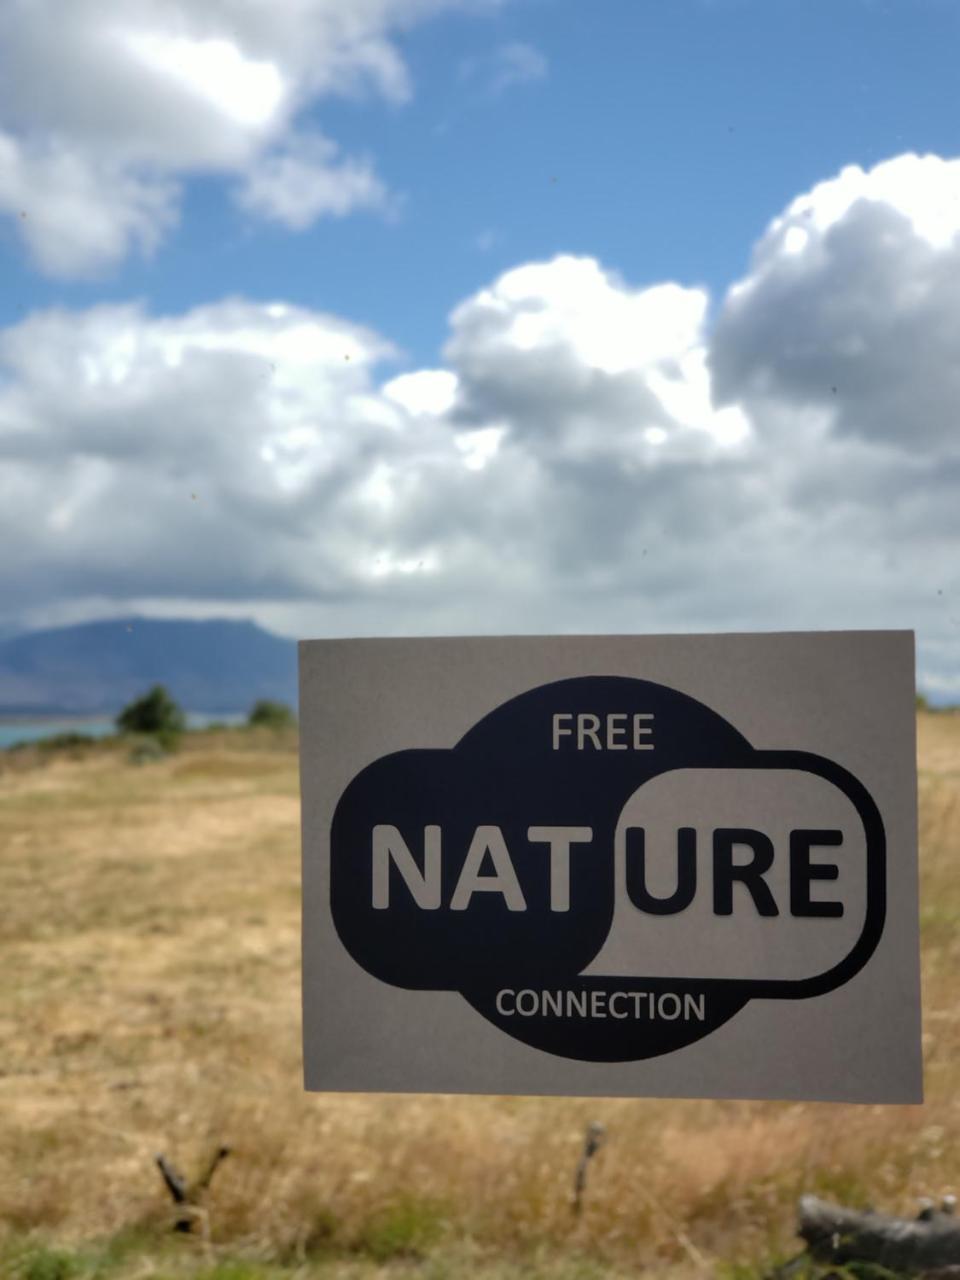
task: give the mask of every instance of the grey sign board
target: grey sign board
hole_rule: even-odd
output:
[[[918,943],[914,642],[910,632],[827,632],[735,635],[312,640],[301,644],[301,774],[303,809],[303,986],[305,1083],[309,1090],[655,1096],[915,1102],[922,1096]]]

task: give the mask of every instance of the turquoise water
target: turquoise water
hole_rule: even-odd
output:
[[[32,742],[64,733],[78,733],[97,738],[104,737],[114,732],[114,722],[112,718],[74,718],[64,717],[30,721],[0,721],[0,751],[18,743]],[[247,717],[242,713],[207,714],[203,713],[187,713],[188,729],[202,729],[214,723],[233,725],[243,723]]]

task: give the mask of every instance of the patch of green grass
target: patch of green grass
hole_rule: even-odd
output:
[[[624,1280],[625,1274],[589,1257],[551,1252],[520,1258],[491,1254],[468,1242],[446,1241],[426,1257],[413,1253],[441,1224],[429,1206],[409,1204],[386,1207],[364,1234],[366,1252],[333,1245],[318,1254],[307,1248],[306,1254],[286,1261],[224,1256],[211,1258],[195,1240],[174,1242],[135,1229],[78,1252],[39,1241],[0,1251],[1,1280],[388,1280],[461,1280],[468,1275],[472,1280]],[[761,1269],[725,1272],[722,1280],[762,1280],[764,1273]],[[886,1277],[848,1277],[844,1280],[882,1280]]]
[[[851,1262],[839,1269],[842,1275],[849,1277],[853,1280],[902,1280],[898,1274],[876,1263],[866,1262]]]
[[[394,1259],[418,1259],[443,1236],[444,1216],[439,1205],[410,1197],[397,1201],[372,1216],[364,1226],[355,1241],[355,1250],[382,1264]]]
[[[820,1280],[820,1270],[812,1260],[771,1254],[763,1258],[734,1261],[721,1261],[716,1264],[715,1271],[716,1280],[769,1280],[784,1273],[791,1280]]]
[[[123,1280],[133,1276],[155,1280],[290,1280],[293,1272],[289,1269],[251,1260],[228,1259],[212,1262],[184,1253],[182,1249],[171,1250],[168,1244],[136,1232],[125,1232],[97,1247],[91,1246],[80,1252],[38,1242],[17,1246],[0,1253],[0,1273],[4,1280]]]
[[[821,1263],[809,1256],[804,1255],[789,1263],[785,1260],[772,1260],[766,1263],[721,1263],[717,1268],[717,1280],[765,1280],[783,1274],[789,1275],[789,1280],[906,1280],[906,1278],[876,1263],[867,1262],[833,1263]]]
[[[279,1274],[274,1271],[267,1272],[261,1263],[243,1261],[227,1260],[215,1264],[211,1267],[197,1273],[196,1280],[267,1280],[268,1275]]]
[[[22,1251],[13,1253],[8,1260],[12,1280],[73,1280],[81,1274],[83,1266],[79,1257],[64,1250],[41,1244],[30,1245]]]
[[[142,1271],[142,1259],[156,1252],[158,1244],[157,1235],[144,1227],[129,1227],[119,1232],[101,1243],[96,1252],[97,1280],[111,1276],[125,1266],[136,1265]]]
[[[922,906],[920,914],[920,927],[922,939],[925,945],[932,947],[946,947],[956,938],[960,919],[960,906],[947,895],[934,902],[929,902]]]
[[[73,731],[67,731],[38,740],[36,745],[39,751],[50,753],[62,752],[82,754],[85,749],[95,746],[98,740],[91,735]]]
[[[752,1263],[736,1262],[724,1262],[717,1265],[716,1270],[717,1280],[762,1280],[767,1273],[767,1269],[760,1265]]]
[[[409,1200],[388,1205],[374,1216],[350,1246],[335,1242],[333,1225],[317,1233],[324,1238],[317,1253],[310,1246],[295,1259],[210,1255],[210,1249],[194,1239],[176,1241],[136,1228],[77,1251],[38,1241],[0,1248],[1,1280],[461,1280],[469,1275],[470,1280],[627,1280],[637,1273],[635,1266],[617,1267],[588,1254],[543,1248],[507,1257],[471,1241],[451,1239],[440,1205]],[[782,1274],[785,1280],[905,1280],[877,1264],[821,1264],[803,1255],[789,1263],[786,1257],[773,1254],[714,1264],[715,1280],[767,1280]]]

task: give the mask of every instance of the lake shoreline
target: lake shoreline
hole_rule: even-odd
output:
[[[117,733],[115,717],[107,715],[58,714],[42,715],[7,715],[0,712],[0,751],[37,742],[62,734],[80,734],[95,739],[104,739]],[[241,712],[219,713],[185,712],[187,731],[203,730],[216,724],[233,728],[246,722],[246,714]]]

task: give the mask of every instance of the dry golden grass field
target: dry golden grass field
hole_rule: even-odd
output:
[[[794,1202],[807,1189],[893,1211],[914,1211],[917,1197],[960,1189],[960,715],[920,716],[921,865],[927,1104],[920,1108],[858,1108],[821,1105],[423,1097],[306,1096],[301,1092],[299,1038],[299,853],[297,761],[293,734],[243,731],[190,735],[173,757],[134,765],[127,746],[111,744],[46,758],[37,750],[0,756],[0,1274],[24,1280],[201,1276],[226,1280],[319,1276],[363,1280],[375,1276],[592,1279],[633,1276],[752,1275],[794,1251]],[[234,1149],[211,1183],[204,1219],[190,1236],[172,1233],[170,1204],[152,1160],[160,1150],[190,1174],[223,1142]],[[603,1123],[609,1139],[592,1164],[584,1212],[575,1220],[569,1203],[573,1172],[588,1122]]]

